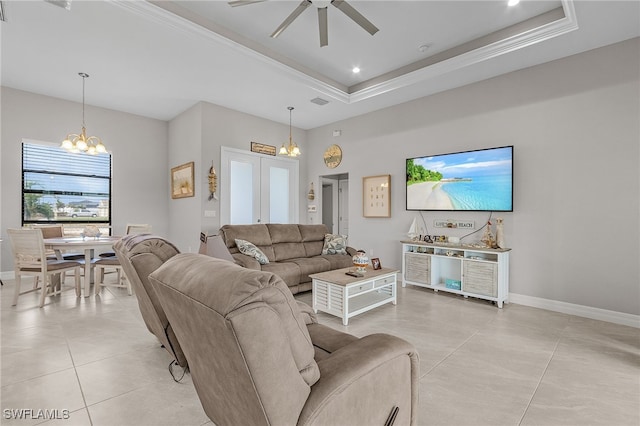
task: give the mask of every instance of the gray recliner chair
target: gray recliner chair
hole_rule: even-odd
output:
[[[170,242],[160,237],[147,234],[132,234],[124,237],[113,246],[114,250],[121,265],[134,290],[143,319],[149,331],[156,336],[163,346],[171,355],[179,366],[187,368],[187,361],[159,300],[148,279],[149,274],[154,271],[172,257],[180,253],[178,249]]]
[[[196,390],[207,415],[216,425],[383,425],[393,423],[400,425],[416,424],[419,374],[419,358],[414,346],[401,339],[387,334],[376,334],[358,338],[319,324],[308,306],[304,313],[281,278],[269,272],[250,270],[231,263],[197,254],[186,253],[175,255],[150,275],[149,280],[159,299],[185,354]]]

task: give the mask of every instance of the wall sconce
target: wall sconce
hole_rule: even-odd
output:
[[[308,200],[314,200],[315,198],[315,194],[313,186],[313,182],[311,182],[310,187],[310,189],[307,196]]]

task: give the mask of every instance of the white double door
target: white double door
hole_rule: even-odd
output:
[[[221,152],[220,195],[221,209],[221,224],[284,223],[298,223],[299,217],[299,164],[297,160],[276,157],[253,153],[230,148],[222,147]]]

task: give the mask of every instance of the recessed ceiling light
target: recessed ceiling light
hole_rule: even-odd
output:
[[[508,6],[513,6],[517,5],[520,1],[521,0],[508,0]]]
[[[355,66],[357,67],[353,67],[352,70],[352,72],[355,74],[359,73],[361,71],[359,67]]]

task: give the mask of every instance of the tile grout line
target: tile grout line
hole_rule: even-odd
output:
[[[65,336],[65,340],[67,344],[67,348],[69,352],[77,382],[79,386],[83,401],[86,412],[91,426],[93,426],[93,422],[88,407],[85,395],[77,370],[76,364],[69,344],[68,337]]]
[[[432,366],[429,370],[420,376],[420,380],[421,380],[433,371],[448,359],[473,338],[481,332],[480,326],[478,329],[454,349],[447,355],[438,362]],[[486,322],[485,327],[495,322],[497,318],[493,317],[488,321]]]
[[[557,339],[556,343],[543,372],[542,373],[534,390],[533,391],[529,400],[518,423],[518,426],[522,425],[522,423],[540,386],[542,381],[546,374],[550,364],[554,357],[563,335],[564,330]]]
[[[421,375],[420,379],[424,378],[438,367],[454,354],[463,346],[467,343],[473,338],[480,332],[480,330],[476,330],[473,334],[466,339],[459,345],[447,355],[435,364],[426,372],[422,375]]]

